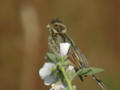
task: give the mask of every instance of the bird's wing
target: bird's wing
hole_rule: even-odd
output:
[[[89,65],[85,56],[84,57],[84,53],[83,55],[82,53],[78,47],[76,45],[69,35],[65,34],[64,38],[65,36],[68,42],[70,42],[71,46],[70,54],[71,52],[72,56],[75,60],[76,63],[79,63],[80,68],[81,67],[85,66],[83,67],[88,67]],[[74,58],[74,57],[75,57],[76,58]]]

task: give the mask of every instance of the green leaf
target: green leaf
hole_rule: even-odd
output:
[[[90,69],[92,70],[88,72],[87,75],[93,75],[97,73],[103,72],[104,70],[105,69],[91,67]]]
[[[93,75],[97,73],[100,73],[101,72],[105,70],[100,68],[95,68],[91,67],[89,68],[84,68],[80,69],[77,73],[80,75]]]
[[[60,62],[58,61],[64,60],[64,63],[67,58],[67,56],[62,56],[56,53],[56,54],[51,53],[47,53],[45,57],[45,59],[46,59],[51,62],[56,62],[54,63]],[[64,59],[62,59],[62,58],[63,58]]]
[[[68,56],[63,56],[63,59],[66,60],[67,60]]]
[[[49,53],[47,53],[45,57],[46,60],[47,58],[47,60],[52,62],[56,62],[56,58],[57,59],[55,54]]]
[[[84,68],[80,69],[77,73],[79,73],[79,75],[86,75],[92,70],[89,68]]]

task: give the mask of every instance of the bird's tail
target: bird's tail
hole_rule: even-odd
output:
[[[98,84],[102,89],[103,87],[103,90],[108,90],[108,89],[103,82],[94,75],[91,75],[91,76]]]

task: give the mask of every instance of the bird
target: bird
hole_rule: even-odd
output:
[[[68,58],[72,64],[75,68],[75,70],[76,72],[81,69],[84,68],[89,68],[90,66],[88,63],[88,62],[85,56],[78,47],[72,39],[68,34],[67,32],[67,28],[66,25],[64,25],[63,21],[61,19],[57,18],[55,19],[54,19],[45,27],[47,28],[49,32],[48,41],[48,47],[50,51],[51,52],[55,54],[60,52],[60,48],[59,47],[60,43],[64,43],[66,42],[70,43],[71,46],[70,47],[68,54]],[[103,87],[103,90],[108,90],[102,81],[95,76],[96,75],[91,75],[91,76],[98,84],[98,86],[99,84],[102,89]],[[81,81],[85,81],[83,79],[83,76],[81,75],[79,75]]]

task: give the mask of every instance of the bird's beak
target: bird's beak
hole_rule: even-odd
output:
[[[50,28],[50,24],[47,24],[46,27],[47,28],[49,29]]]

